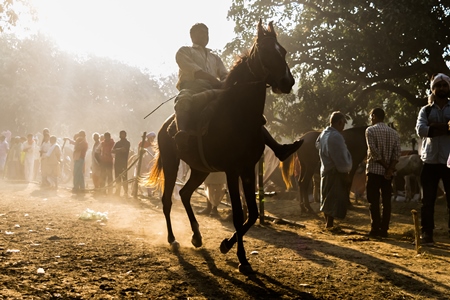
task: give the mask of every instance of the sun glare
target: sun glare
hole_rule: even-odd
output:
[[[233,27],[232,22],[226,20],[227,13],[232,1],[221,1],[199,0],[193,1],[171,0],[159,2],[140,0],[119,1],[111,0],[30,0],[38,13],[38,30],[52,37],[62,49],[73,53],[90,54],[105,56],[147,69],[153,74],[170,74],[176,72],[176,65],[174,59],[175,53],[180,46],[190,45],[189,29],[194,23],[201,22],[207,24],[210,29],[210,48],[222,50],[226,43],[232,39],[233,33]]]

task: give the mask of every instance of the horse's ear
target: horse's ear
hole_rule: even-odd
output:
[[[273,21],[270,21],[268,25],[268,32],[272,33],[275,37],[276,36],[275,29],[274,31]]]
[[[262,38],[264,35],[265,30],[264,29],[262,25],[262,19],[260,18],[257,26],[258,38]]]
[[[273,21],[270,21],[268,25],[268,31],[270,32],[274,32]]]

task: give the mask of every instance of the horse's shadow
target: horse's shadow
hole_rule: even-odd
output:
[[[288,286],[273,278],[264,274],[257,272],[248,276],[243,275],[234,277],[227,272],[218,268],[215,263],[213,258],[208,250],[204,248],[194,251],[199,254],[207,264],[209,271],[215,276],[209,276],[205,279],[205,274],[194,265],[185,260],[181,252],[177,252],[176,255],[181,266],[192,275],[192,278],[202,278],[201,284],[195,287],[201,294],[209,298],[217,298],[218,296],[222,299],[234,299],[234,295],[229,293],[226,288],[223,288],[215,278],[219,277],[229,282],[234,286],[241,287],[251,298],[256,299],[266,298],[267,299],[275,299],[287,296],[299,297],[302,299],[314,300],[316,298],[309,294]],[[281,291],[276,291],[271,288],[266,286],[260,278],[263,278],[278,288]],[[230,263],[234,269],[237,269],[237,263],[228,262]],[[212,294],[211,290],[211,286],[218,287]]]
[[[268,244],[276,245],[278,247],[285,247],[293,250],[306,261],[311,261],[324,267],[330,267],[336,263],[326,257],[334,257],[338,259],[365,266],[370,271],[376,273],[385,280],[396,286],[400,287],[409,293],[415,294],[426,289],[429,294],[439,299],[445,298],[446,296],[433,287],[440,287],[445,290],[449,290],[450,286],[423,276],[423,275],[410,270],[402,265],[380,259],[351,248],[346,248],[342,252],[342,247],[329,243],[324,240],[318,240],[305,236],[301,236],[293,232],[267,226],[254,226],[254,228],[247,233],[247,236],[263,241]],[[449,247],[440,244],[437,246],[428,248],[427,251],[432,255],[447,257],[449,252]],[[400,247],[414,247],[408,242],[402,242],[390,239],[381,241],[393,244]],[[276,235],[272,234],[263,234],[260,232],[268,230],[276,231]],[[422,281],[415,279],[421,277]],[[275,240],[272,238],[276,236]]]

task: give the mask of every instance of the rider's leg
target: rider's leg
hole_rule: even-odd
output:
[[[181,90],[175,101],[175,119],[177,127],[177,133],[174,138],[178,148],[181,150],[188,150],[188,143],[189,135],[188,131],[189,113],[190,108],[192,99],[192,93],[188,90]]]
[[[267,129],[263,126],[262,125],[262,130],[265,142],[266,145],[273,150],[276,156],[280,161],[284,161],[286,159],[296,151],[299,149],[303,142],[303,140],[302,139],[298,140],[291,144],[279,144],[270,134]]]

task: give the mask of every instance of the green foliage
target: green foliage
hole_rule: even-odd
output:
[[[355,125],[367,124],[367,112],[376,105],[384,108],[390,120],[395,123],[404,141],[410,140],[414,132],[414,125],[418,107],[426,104],[430,75],[439,72],[449,73],[450,3],[438,0],[427,1],[415,0],[388,1],[384,0],[367,1],[345,0],[323,1],[301,0],[297,1],[281,0],[258,0],[254,1],[234,0],[228,14],[236,23],[235,32],[237,37],[228,44],[224,55],[229,55],[233,52],[250,46],[257,21],[262,18],[265,23],[274,19],[280,42],[288,51],[288,61],[298,79],[297,98],[294,103],[285,103],[286,97],[278,98],[279,104],[271,104],[267,112],[276,114],[268,120],[282,119],[290,121],[285,124],[270,124],[272,129],[280,133],[303,132],[312,129],[320,129],[326,126],[330,113],[335,110],[339,110],[347,114]],[[272,109],[277,106],[278,112]]]
[[[0,2],[0,33],[5,32],[9,32],[18,25],[22,19],[32,19],[36,17],[33,10],[29,5],[28,1],[24,0],[5,0]]]
[[[89,134],[110,131],[113,136],[117,136],[120,130],[125,129],[131,139],[136,145],[144,131],[157,131],[166,118],[174,111],[170,102],[144,120],[145,116],[170,96],[176,94],[175,87],[171,91],[170,86],[161,87],[164,83],[153,78],[136,68],[106,58],[94,57],[77,58],[60,51],[54,44],[43,36],[34,36],[28,39],[19,39],[11,35],[2,34],[0,38],[0,97],[2,105],[0,112],[0,131],[8,129],[15,135],[40,132],[45,126],[58,136],[72,136],[82,128]]]

